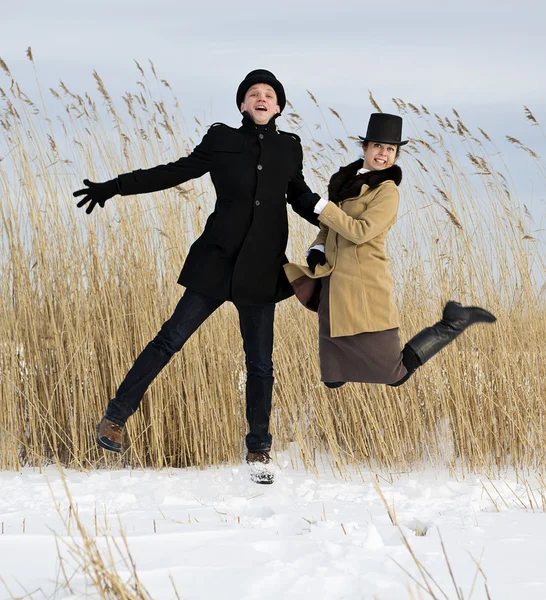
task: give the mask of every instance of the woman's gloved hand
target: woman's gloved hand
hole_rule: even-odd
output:
[[[311,249],[307,257],[307,263],[314,275],[316,267],[318,264],[322,265],[326,264],[325,253],[317,249]]]
[[[95,183],[86,179],[82,182],[89,187],[73,192],[74,197],[85,195],[84,198],[77,203],[77,207],[80,208],[89,203],[88,207],[86,209],[86,213],[90,214],[98,203],[103,209],[106,201],[121,192],[120,190],[117,178],[101,183]]]

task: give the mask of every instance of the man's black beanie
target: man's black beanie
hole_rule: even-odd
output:
[[[236,96],[236,101],[238,109],[239,109],[244,100],[246,93],[250,87],[258,83],[268,84],[275,90],[277,97],[277,102],[282,112],[286,104],[286,98],[284,89],[282,84],[270,71],[263,69],[259,69],[249,72],[238,88]]]

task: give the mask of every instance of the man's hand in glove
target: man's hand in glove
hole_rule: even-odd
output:
[[[316,267],[318,264],[322,265],[326,264],[325,253],[317,249],[311,249],[307,257],[307,264],[314,275]]]
[[[106,201],[121,192],[118,184],[117,178],[101,183],[95,183],[86,179],[82,182],[88,187],[74,192],[73,197],[84,196],[82,200],[77,203],[77,207],[80,208],[89,203],[86,209],[86,213],[90,214],[98,203],[103,209]]]

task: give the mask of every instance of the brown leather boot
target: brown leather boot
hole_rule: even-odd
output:
[[[272,484],[274,481],[274,473],[272,467],[272,460],[270,454],[267,452],[247,452],[246,461],[250,468],[250,477],[253,482],[261,484]]]
[[[125,427],[114,422],[104,417],[97,426],[97,443],[103,448],[110,451],[118,453],[122,452],[122,443],[124,428]]]

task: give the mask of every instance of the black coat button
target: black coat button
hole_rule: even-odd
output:
[[[255,203],[256,206],[259,206],[260,205],[260,201],[258,200],[256,200]]]
[[[263,168],[261,164],[260,163],[257,167],[257,169],[261,171]]]

